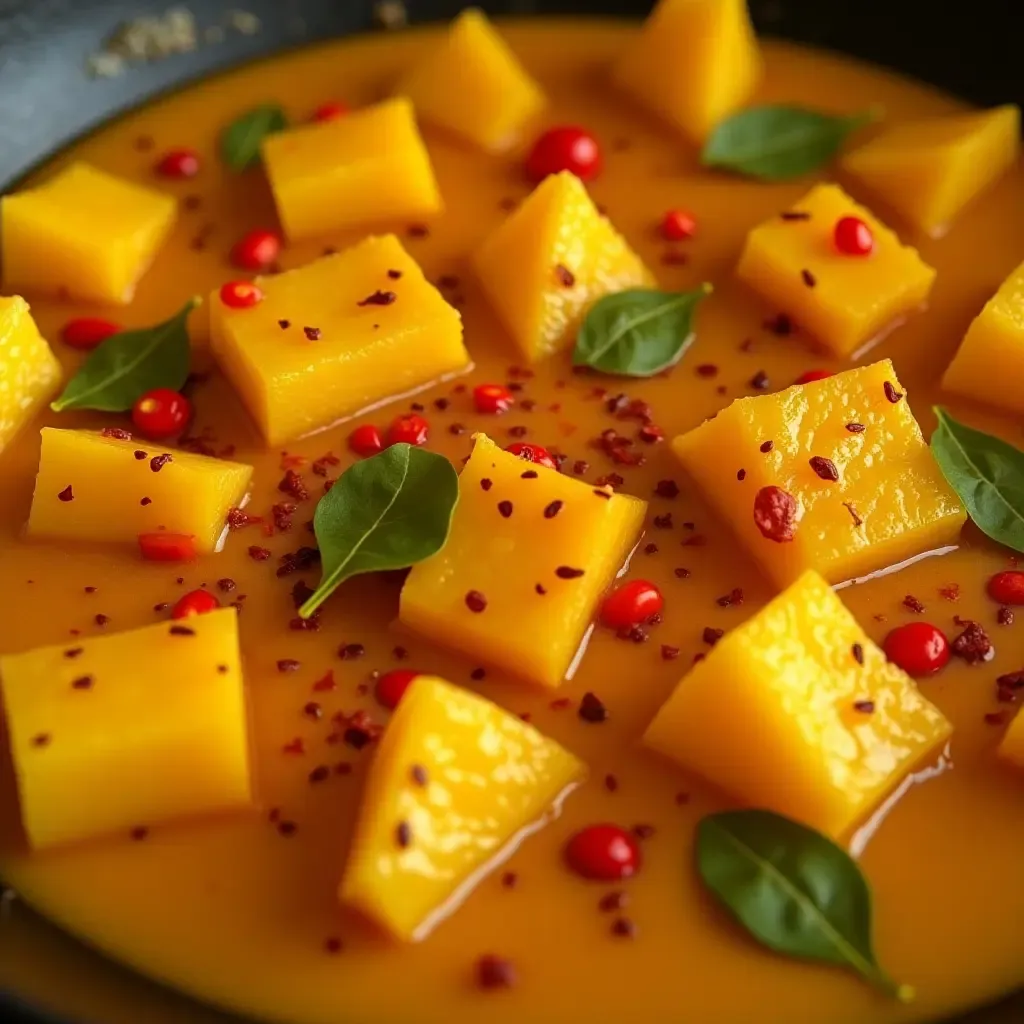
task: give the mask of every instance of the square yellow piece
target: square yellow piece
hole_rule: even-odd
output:
[[[56,390],[61,380],[62,370],[45,339],[41,335],[29,311],[29,305],[20,297],[0,297],[0,452]]]
[[[1024,714],[1018,713],[1013,720],[1004,735],[997,750],[997,756],[1006,763],[1020,770],[1024,770]]]
[[[688,770],[698,773],[745,804],[779,812],[833,837],[842,837],[867,816],[915,768],[940,754],[953,729],[949,722],[867,636],[823,578],[809,571],[744,624],[731,631],[683,678],[645,733],[643,743]]]
[[[271,134],[262,143],[263,161],[271,184],[280,222],[292,242],[359,226],[420,218],[439,213],[444,208],[428,153],[416,125],[410,100],[397,97],[326,122],[311,124]]]
[[[126,304],[132,301],[137,283],[148,268],[176,219],[176,199],[77,161],[40,186],[0,198],[0,236],[4,285],[8,290],[44,294],[59,294],[101,303]]]
[[[268,444],[274,446],[322,428],[470,369],[459,312],[447,303],[394,236],[372,237],[341,253],[319,259],[299,269],[255,281],[264,298],[255,307],[229,309],[215,292],[210,296],[211,346],[220,366],[246,404]]]
[[[164,532],[194,536],[197,553],[219,551],[227,531],[226,519],[229,509],[243,505],[246,499],[252,474],[252,466],[166,448],[139,440],[124,439],[91,432],[46,427],[41,431],[42,445],[27,533],[34,537],[136,545],[139,534]]]
[[[1009,276],[971,324],[954,358],[942,378],[943,388],[981,403],[1024,414],[1024,389],[1020,386],[1024,377],[1024,264],[1020,264]]]
[[[460,475],[459,496],[448,541],[442,551],[413,568],[401,593],[400,622],[427,638],[544,687],[556,687],[569,677],[602,595],[627,560],[639,536],[646,508],[645,501],[593,486],[505,452],[484,435],[477,435],[472,455]]]
[[[807,569],[814,568],[832,583],[844,582],[956,543],[967,513],[946,481],[925,442],[891,363],[885,360],[771,395],[739,399],[700,426],[673,440],[673,450],[708,500],[730,526],[750,554],[779,586],[786,586]]]
[[[430,48],[397,84],[396,91],[411,100],[419,116],[430,123],[451,131],[487,151],[501,152],[517,141],[524,125],[537,115],[546,103],[545,96],[481,10],[471,8],[463,12],[454,20],[445,39]]]
[[[246,716],[236,612],[232,607],[193,617],[184,623],[164,622],[127,632],[67,642],[0,658],[3,702],[17,780],[23,824],[32,848],[39,849],[114,833],[127,837],[133,829],[150,827],[178,817],[244,807],[252,803]]]
[[[736,273],[771,306],[773,312],[784,314],[836,356],[855,358],[924,304],[937,272],[923,262],[915,249],[901,244],[896,235],[863,207],[856,204],[837,185],[819,185],[791,207],[802,219],[776,215],[750,232]],[[867,225],[873,237],[873,251],[867,256],[844,255],[837,250],[834,239],[835,223],[847,216],[858,218]]]

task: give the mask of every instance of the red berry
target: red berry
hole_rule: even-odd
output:
[[[601,607],[601,619],[605,626],[615,629],[620,629],[638,625],[653,615],[661,611],[664,604],[663,596],[657,586],[646,580],[639,579],[627,581],[606,596]]]
[[[558,469],[557,462],[545,448],[539,445],[525,442],[514,442],[506,447],[505,451],[512,454],[525,461],[534,463],[554,470]]]
[[[599,174],[602,166],[602,158],[599,145],[594,136],[579,126],[561,126],[547,130],[537,139],[527,158],[525,167],[528,178],[535,182],[539,182],[549,175],[565,171],[569,171],[585,182],[591,180]]]
[[[1014,570],[1009,570],[997,573],[988,580],[987,589],[989,596],[1002,605],[1024,605],[1024,571]]]
[[[343,116],[349,113],[350,109],[349,105],[342,101],[330,101],[317,108],[313,115],[313,120],[319,122],[324,122],[333,120]]]
[[[91,350],[109,337],[124,330],[119,324],[99,318],[91,318],[87,317],[74,319],[65,324],[62,333],[62,340],[70,347],[81,350]]]
[[[795,385],[802,385],[831,377],[833,372],[821,369],[814,369],[805,372],[798,377],[794,382]]]
[[[628,832],[613,824],[600,824],[587,827],[573,835],[565,848],[565,855],[570,868],[584,878],[601,881],[619,881],[633,876],[640,869],[642,858],[641,851],[634,837]]]
[[[263,229],[257,229],[250,232],[235,244],[231,253],[231,258],[234,265],[242,269],[255,271],[264,270],[271,266],[277,259],[281,248],[281,239],[275,232]]]
[[[200,161],[198,155],[194,150],[183,148],[169,151],[156,164],[156,172],[165,177],[176,179],[187,179],[196,176],[200,168]]]
[[[146,436],[152,438],[163,438],[174,434],[184,429],[191,416],[192,409],[189,400],[179,393],[168,388],[159,388],[147,392],[136,401],[132,409],[132,420],[137,429]]]
[[[377,701],[383,706],[392,710],[396,707],[411,683],[420,673],[414,670],[404,669],[396,669],[383,674],[376,682],[374,692]]]
[[[353,430],[349,435],[348,442],[350,449],[361,457],[370,457],[383,450],[383,442],[378,428],[371,424],[363,424]]]
[[[890,632],[885,639],[883,647],[887,658],[910,675],[916,677],[929,675],[941,669],[949,661],[950,651],[948,640],[942,631],[927,622],[915,621],[900,626]]]
[[[867,224],[859,218],[850,216],[842,217],[836,224],[834,231],[834,239],[836,248],[841,254],[851,256],[866,256],[871,254],[874,246],[873,234]]]
[[[147,560],[166,562],[175,562],[193,560],[196,556],[195,536],[190,535],[160,532],[138,535],[138,541],[142,557]]]
[[[420,446],[426,443],[429,435],[429,424],[425,418],[415,413],[398,416],[391,424],[388,430],[387,442],[389,446],[398,443],[407,443],[414,446]]]
[[[182,619],[197,615],[205,614],[219,608],[220,603],[217,597],[206,590],[196,589],[182,596],[175,604],[171,613],[171,619]]]
[[[514,396],[505,386],[497,384],[481,384],[474,388],[473,395],[475,406],[478,412],[485,414],[498,414],[506,412],[514,403]]]
[[[241,281],[232,281],[224,284],[220,290],[220,299],[228,308],[239,309],[250,308],[262,301],[263,297],[262,291],[255,285],[249,282]]]
[[[696,221],[692,214],[678,209],[673,209],[666,212],[661,223],[661,233],[666,240],[673,241],[682,241],[692,238],[696,232]]]

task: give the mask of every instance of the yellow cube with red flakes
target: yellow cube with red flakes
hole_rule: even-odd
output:
[[[472,258],[475,270],[487,295],[510,335],[528,359],[537,360],[574,343],[577,329],[592,304],[603,296],[630,288],[654,286],[653,276],[610,222],[598,212],[581,181],[568,171],[546,177],[512,214],[488,236]]]
[[[411,100],[419,116],[429,123],[451,131],[487,151],[500,152],[515,143],[525,125],[540,112],[546,102],[543,92],[526,71],[482,11],[471,8],[462,12],[453,22],[445,38],[429,49],[400,80],[395,91]]]
[[[0,198],[0,248],[4,285],[11,290],[67,296],[103,303],[126,304],[133,299],[136,287],[176,220],[176,201],[170,196],[109,174],[77,161],[39,186]]]
[[[771,809],[838,839],[869,815],[914,768],[940,755],[953,727],[920,692],[912,680],[871,641],[825,580],[810,570],[745,623],[732,630],[685,676],[645,732],[643,743],[686,769],[697,773],[749,806]]]
[[[777,214],[749,232],[736,274],[777,312],[783,314],[836,356],[855,357],[925,303],[937,272],[924,263],[914,248],[901,244],[897,236],[866,209],[856,204],[837,185],[819,184],[781,216]],[[859,244],[871,250],[860,255],[842,251],[837,244],[837,224],[848,217],[861,221],[861,230],[851,225]],[[871,235],[868,243],[863,228]]]
[[[444,208],[427,149],[417,128],[411,103],[406,98],[394,98],[325,122],[314,123],[270,134],[262,142],[263,162],[270,181],[279,218],[288,237],[292,242],[360,226],[421,218],[439,213]]]

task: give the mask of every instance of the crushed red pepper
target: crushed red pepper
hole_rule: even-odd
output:
[[[243,528],[247,526],[261,524],[263,521],[262,517],[250,515],[240,508],[235,507],[229,510],[226,517],[226,523],[230,530],[235,531]]]
[[[961,634],[953,640],[950,651],[970,665],[989,661],[994,657],[995,651],[990,639],[982,626],[978,622],[971,620],[963,620],[965,627]]]
[[[605,789],[609,792],[615,792],[618,790],[619,784],[617,777],[613,774],[605,774],[604,781]]]
[[[279,483],[277,489],[281,492],[293,497],[297,501],[301,502],[307,499],[309,495],[301,474],[292,469],[288,469]]]
[[[551,519],[558,515],[564,504],[564,502],[560,500],[554,500],[545,507],[543,512],[544,518]]]
[[[652,523],[655,528],[660,529],[673,529],[673,515],[670,511],[666,513],[657,515],[653,517]]]
[[[393,291],[377,290],[356,304],[361,307],[372,306],[386,306],[395,302],[397,297]]]
[[[722,607],[738,606],[744,604],[744,591],[740,588],[733,588],[729,593],[716,599],[716,604]]]
[[[818,477],[825,481],[834,482],[839,481],[839,474],[837,468],[832,460],[821,456],[812,456],[809,460],[810,467]]]
[[[154,457],[150,460],[150,465],[151,471],[155,473],[161,471],[164,466],[172,462],[174,458],[170,455],[165,453]]]
[[[768,453],[774,448],[774,444],[773,440],[766,440],[759,445],[759,450],[763,453]]]
[[[853,703],[853,707],[857,712],[869,714],[874,712],[875,708],[875,703],[870,700],[858,700]]]
[[[597,695],[589,691],[582,696],[578,710],[578,717],[586,722],[594,724],[601,723],[607,720],[608,716],[607,708]]]
[[[567,566],[558,566],[555,571],[555,575],[560,579],[567,580],[576,579],[582,577],[585,573],[584,569]]]
[[[500,515],[504,518],[509,518],[513,513],[513,503],[508,500],[503,500],[498,503],[497,507]]]
[[[726,632],[722,629],[714,627],[704,627],[702,634],[702,641],[710,646],[714,646]]]
[[[562,264],[556,264],[554,271],[556,279],[561,286],[566,288],[570,288],[574,286],[576,282],[576,277],[569,269]]]
[[[514,966],[510,960],[490,954],[480,957],[477,961],[475,967],[475,972],[478,986],[486,990],[508,988],[513,987],[517,981]]]
[[[655,495],[661,498],[670,499],[676,498],[680,493],[680,489],[675,480],[669,479],[658,480],[654,490]]]
[[[476,590],[469,590],[465,597],[465,603],[471,612],[477,613],[481,613],[487,608],[487,601],[485,596],[480,592]]]
[[[750,387],[756,390],[766,390],[770,385],[770,379],[763,369],[758,371],[751,379],[749,383]]]
[[[1012,625],[1014,621],[1014,613],[1010,608],[1005,606],[999,608],[997,615],[997,624],[1005,626]]]
[[[866,429],[864,425],[858,422],[850,422],[845,425],[845,429],[849,432],[854,433],[861,433]]]
[[[795,498],[783,489],[776,486],[767,486],[760,489],[754,499],[753,510],[754,522],[764,537],[778,543],[790,542],[794,539],[797,519],[798,506]]]
[[[69,484],[62,490],[58,494],[58,499],[62,502],[68,502],[72,501],[74,497],[73,492],[72,485]]]
[[[807,287],[812,288],[816,286],[817,280],[814,274],[809,269],[805,268],[801,270],[801,277],[803,282]]]
[[[680,648],[672,645],[662,644],[660,650],[661,656],[663,660],[674,660],[678,658],[680,654]]]
[[[886,399],[891,403],[894,404],[898,403],[903,396],[903,393],[898,391],[893,383],[889,381],[885,381],[883,384],[883,388]]]
[[[917,613],[922,613],[925,609],[924,604],[913,595],[908,594],[904,597],[902,602],[903,606],[912,612]]]
[[[104,437],[130,441],[133,435],[128,431],[121,428],[113,427],[105,427],[101,432],[101,436]]]

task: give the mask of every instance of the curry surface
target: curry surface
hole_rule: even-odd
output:
[[[704,626],[730,628],[754,612],[772,593],[677,468],[666,444],[650,449],[643,469],[618,468],[589,442],[616,423],[593,388],[646,398],[668,437],[691,428],[749,388],[760,369],[780,388],[811,367],[839,369],[795,338],[777,338],[760,326],[768,311],[731,279],[746,230],[800,197],[808,181],[769,186],[700,172],[693,149],[609,88],[604,71],[628,29],[618,23],[562,22],[509,24],[506,37],[551,96],[546,123],[579,122],[602,139],[607,164],[590,190],[666,287],[680,290],[710,279],[717,289],[700,313],[698,341],[670,376],[639,383],[572,375],[567,353],[540,365],[517,396],[537,403],[485,421],[452,382],[425,393],[432,447],[458,460],[469,451],[471,430],[485,428],[504,444],[512,427],[590,464],[586,480],[621,471],[624,490],[651,500],[650,516],[672,511],[673,529],[649,529],[631,572],[657,582],[666,594],[665,622],[641,645],[598,630],[576,677],[558,695],[600,694],[612,716],[600,727],[548,706],[553,696],[491,674],[481,684],[469,681],[473,666],[395,630],[398,584],[375,578],[354,579],[329,601],[319,633],[290,631],[292,583],[246,555],[248,545],[266,543],[276,556],[306,543],[315,497],[300,508],[294,531],[263,541],[257,526],[231,535],[224,552],[180,569],[139,562],[134,550],[74,550],[22,542],[39,447],[37,424],[23,433],[0,461],[0,585],[5,596],[0,648],[10,652],[99,631],[94,615],[109,615],[108,632],[155,621],[154,606],[226,576],[237,581],[261,811],[242,817],[155,827],[144,842],[116,839],[37,858],[22,853],[9,777],[4,780],[1,872],[32,906],[106,953],[193,996],[249,1015],[301,1024],[344,1021],[607,1020],[853,1024],[928,1020],[991,997],[1024,980],[1019,947],[1024,935],[1024,782],[993,762],[1001,730],[982,721],[996,706],[994,677],[1024,665],[1024,623],[998,627],[983,582],[1008,556],[968,527],[962,550],[843,591],[843,598],[875,639],[912,616],[900,603],[910,593],[926,604],[924,617],[955,635],[954,614],[980,619],[995,639],[996,659],[978,668],[955,662],[921,688],[955,723],[952,770],[909,791],[869,844],[861,860],[875,890],[879,958],[894,976],[917,987],[917,1002],[901,1007],[839,971],[781,960],[752,945],[698,889],[691,864],[694,823],[725,800],[638,747],[640,733],[699,651]],[[592,781],[568,800],[562,817],[526,843],[506,867],[519,877],[514,889],[492,876],[425,943],[399,948],[339,908],[334,897],[370,751],[327,745],[331,713],[364,707],[385,717],[359,685],[397,664],[436,672],[520,712],[590,763]],[[276,224],[268,187],[258,172],[234,178],[215,159],[218,130],[242,111],[262,101],[280,100],[298,122],[329,98],[362,105],[379,97],[430,36],[417,33],[341,42],[282,56],[155,103],[81,142],[53,163],[79,158],[150,185],[154,160],[167,147],[194,145],[206,158],[199,178],[167,188],[202,201],[187,210],[122,320],[147,325],[232,276],[228,249],[248,228]],[[945,240],[920,242],[923,257],[940,271],[929,310],[892,334],[866,358],[891,357],[927,434],[939,378],[972,317],[1023,253],[1024,175],[1019,167],[958,220]],[[507,380],[517,358],[466,270],[467,254],[503,216],[501,201],[526,195],[519,154],[485,157],[427,129],[426,134],[448,209],[427,236],[404,239],[432,279],[455,273],[475,372],[467,383]],[[958,109],[956,102],[916,84],[823,54],[770,44],[760,100],[796,101],[846,112],[881,103],[893,119]],[[616,939],[597,903],[608,888],[570,876],[559,854],[568,835],[587,823],[655,825],[641,873],[627,884],[636,939]],[[214,373],[194,394],[198,422],[258,469],[251,511],[265,513],[279,497],[280,452],[266,452],[227,384]],[[700,235],[683,246],[688,264],[665,263],[656,224],[675,205],[695,211]],[[487,951],[514,959],[520,982],[510,992],[482,993],[472,985],[472,964]],[[86,308],[29,297],[47,337]],[[348,464],[344,427],[288,447],[313,459],[333,449]],[[354,232],[284,249],[286,269],[360,237]],[[1017,425],[953,401],[957,415],[1020,443]],[[15,920],[0,924],[0,941],[45,947],[36,930]],[[345,760],[353,770],[313,786],[311,769]],[[97,427],[115,418],[65,413],[60,425]],[[678,478],[684,493],[670,501],[653,496],[654,484]],[[283,838],[267,818],[272,807],[299,827]],[[720,608],[714,599],[738,586],[746,593],[743,606]],[[338,645],[359,642],[367,648],[360,660],[338,660]],[[311,685],[332,668],[339,686],[315,695]],[[320,723],[303,716],[303,704],[316,697],[325,707]],[[280,675],[279,658],[299,658],[301,670]],[[281,747],[304,737],[305,755],[285,755]],[[54,346],[68,368],[78,358],[55,339]],[[662,643],[681,647],[678,660],[662,660]],[[328,937],[343,939],[342,953],[325,952]],[[955,603],[938,592],[953,583],[961,589]],[[375,414],[383,425],[407,400]],[[697,375],[699,364],[717,365],[716,377]]]

